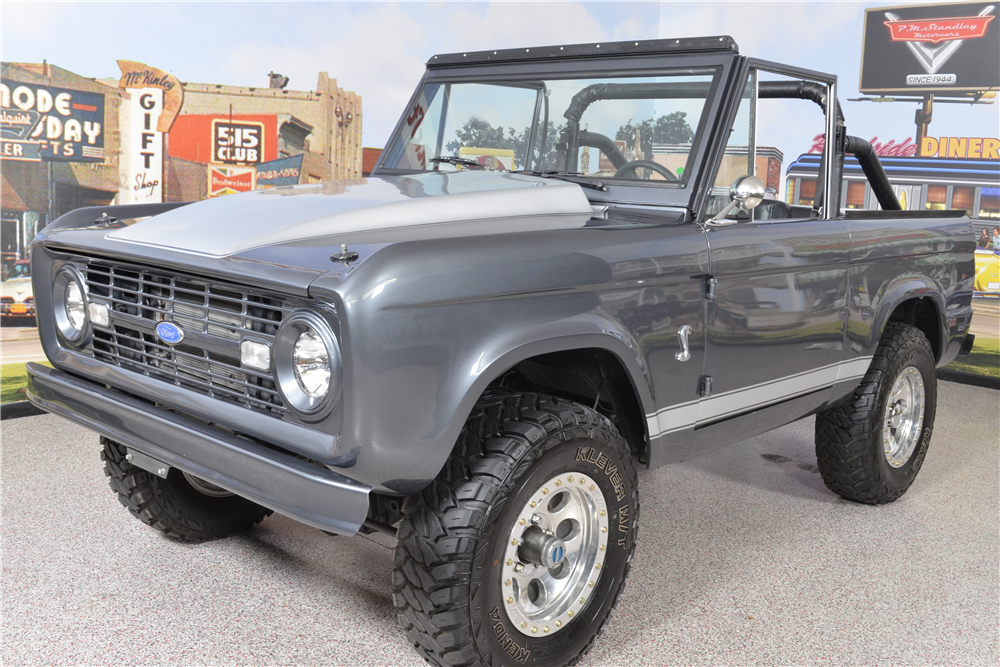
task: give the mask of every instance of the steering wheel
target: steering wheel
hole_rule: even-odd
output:
[[[679,181],[678,177],[668,169],[662,165],[656,162],[648,160],[636,160],[627,163],[615,172],[614,178],[624,178],[637,179],[637,175],[636,170],[642,168],[648,168],[663,176],[668,181],[675,182]]]

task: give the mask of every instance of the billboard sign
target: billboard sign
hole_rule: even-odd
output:
[[[299,184],[304,155],[298,155],[258,164],[256,172],[256,189],[263,189],[281,186]]]
[[[234,166],[214,164],[209,164],[207,169],[208,181],[207,198],[250,191],[256,189],[256,166]]]
[[[995,3],[964,3],[888,7],[867,9],[865,15],[860,85],[860,93],[899,95],[932,93],[945,96],[958,96],[1000,88],[1000,36]]]
[[[264,124],[259,122],[237,121],[228,121],[220,119],[212,119],[212,162],[231,164],[256,165],[263,161],[264,131]]]
[[[0,84],[0,155],[5,159],[24,161],[52,161],[102,163],[104,159],[104,95],[43,85],[7,81]]]

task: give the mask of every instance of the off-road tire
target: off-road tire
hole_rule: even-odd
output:
[[[933,352],[927,339],[919,329],[903,323],[892,322],[887,325],[871,364],[860,385],[849,399],[816,416],[816,447],[818,468],[827,487],[842,498],[864,504],[885,504],[900,498],[913,482],[923,463],[932,433],[936,404],[936,374]],[[922,430],[917,438],[916,446],[906,463],[897,469],[889,465],[883,449],[882,430],[888,395],[897,377],[908,366],[914,366],[921,373],[925,394],[925,403]]]
[[[171,468],[166,479],[131,464],[126,458],[126,446],[101,436],[103,448],[101,455],[111,488],[115,491],[121,504],[135,517],[169,537],[180,541],[196,543],[223,537],[248,529],[273,512],[239,496],[211,497],[192,487],[179,469]]]
[[[417,651],[431,664],[454,666],[545,665],[574,665],[591,646],[616,603],[631,564],[638,518],[637,471],[630,449],[615,427],[602,414],[576,403],[538,394],[486,393],[474,408],[443,471],[426,490],[405,500],[394,557],[394,599],[400,623]],[[527,636],[513,628],[502,601],[500,562],[519,509],[538,491],[533,486],[569,470],[587,470],[589,481],[596,481],[608,502],[611,531],[605,564],[585,606],[558,633],[544,637]],[[594,452],[603,454],[599,470]]]

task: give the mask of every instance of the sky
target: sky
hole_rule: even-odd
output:
[[[119,78],[117,59],[135,60],[169,71],[185,82],[266,86],[270,70],[290,77],[289,89],[314,90],[319,71],[327,71],[342,87],[363,97],[363,144],[383,147],[432,54],[490,48],[727,34],[733,36],[744,54],[838,75],[849,133],[863,138],[900,141],[915,134],[913,103],[846,102],[858,92],[864,9],[909,2],[453,2],[443,3],[219,2],[4,2],[0,3],[0,59],[15,62],[49,62],[89,78]],[[995,137],[1000,133],[1000,105],[936,104],[929,135]],[[786,144],[791,133],[804,136],[813,130],[792,117],[762,119],[761,139]],[[785,145],[786,162],[806,149]]]

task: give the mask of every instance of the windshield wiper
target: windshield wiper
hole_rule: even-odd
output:
[[[480,170],[485,169],[485,166],[476,161],[464,158],[453,156],[443,156],[441,157],[430,158],[430,161],[436,163],[445,163],[453,165],[459,165]]]
[[[554,178],[574,183],[587,188],[598,190],[604,192],[608,191],[607,187],[600,181],[578,180],[571,178],[566,178],[572,176],[586,178],[581,172],[575,172],[552,170],[543,171],[521,170],[510,172],[513,173],[519,173],[544,178]]]

